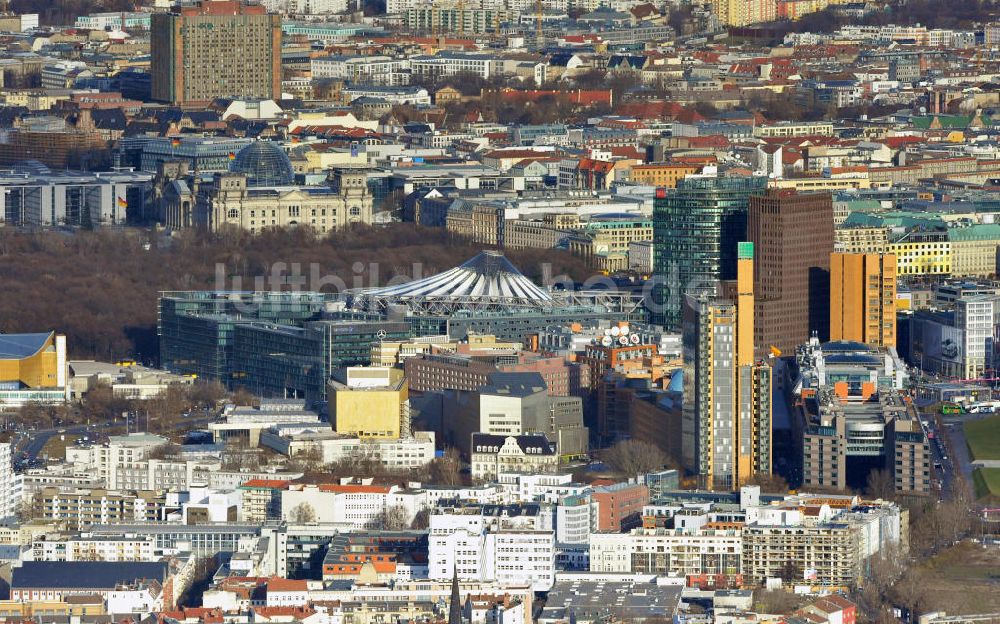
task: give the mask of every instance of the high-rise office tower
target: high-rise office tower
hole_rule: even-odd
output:
[[[654,320],[670,328],[680,327],[684,295],[714,297],[720,281],[735,278],[737,243],[746,238],[747,211],[750,196],[764,189],[768,179],[761,177],[692,176],[679,181],[676,190],[658,192],[654,205],[654,272],[657,282],[653,292]]]
[[[736,301],[687,295],[684,316],[684,403],[682,417],[682,454],[686,468],[700,476],[703,487],[735,491],[755,474],[771,472],[772,449],[771,368],[754,357],[754,332],[753,243],[740,241],[738,248],[736,291]]]
[[[747,238],[754,243],[755,344],[758,356],[764,356],[772,345],[787,354],[792,354],[798,345],[806,343],[814,331],[824,343],[829,338],[830,255],[833,251],[834,229],[832,200],[829,193],[799,193],[794,190],[771,190],[750,198],[749,205]]]
[[[896,257],[891,254],[861,254],[831,253],[830,339],[834,341],[854,341],[881,347],[896,347]]]
[[[281,97],[281,27],[280,16],[268,13],[263,6],[246,4],[240,0],[204,0],[197,5],[178,7],[167,13],[154,13],[151,19],[151,66],[153,99],[174,104],[205,103],[220,97],[268,99]]]

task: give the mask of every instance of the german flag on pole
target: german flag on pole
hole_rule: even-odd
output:
[[[119,208],[127,208],[128,205],[127,200],[121,197],[118,197],[117,200],[117,204]]]
[[[236,153],[231,151],[228,154],[228,159],[231,161],[235,160],[236,156]]]
[[[175,137],[171,141],[171,146],[175,148],[180,146],[181,142],[180,139]]]

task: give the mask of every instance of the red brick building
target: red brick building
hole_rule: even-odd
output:
[[[595,531],[618,532],[641,526],[643,507],[649,503],[649,491],[645,485],[624,483],[596,487],[591,495],[591,501],[593,509],[593,527]]]

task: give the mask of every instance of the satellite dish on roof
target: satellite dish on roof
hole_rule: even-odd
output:
[[[605,329],[604,332],[604,336],[610,336],[611,334],[611,330],[609,329]]]
[[[640,342],[640,336],[637,334],[631,334],[630,339],[632,344],[637,346]]]
[[[604,336],[601,341],[601,344],[606,347],[610,347],[613,343],[613,339],[609,336]]]
[[[626,324],[625,324],[620,327],[620,333],[623,335],[628,335],[630,331],[630,327]]]
[[[610,331],[611,335],[612,336],[616,337],[620,335],[620,328],[617,326],[613,326]]]
[[[629,340],[628,336],[624,335],[623,335],[618,338],[620,344],[624,345],[628,345],[629,344]]]

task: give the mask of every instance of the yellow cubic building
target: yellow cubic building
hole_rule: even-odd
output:
[[[51,332],[32,334],[0,334],[0,385],[9,389],[20,388],[54,388],[66,386],[66,346],[65,337]]]
[[[689,175],[698,173],[701,166],[668,162],[666,163],[655,163],[633,166],[630,171],[630,178],[632,182],[667,188],[676,188],[677,182]]]
[[[66,358],[66,337],[51,332],[28,334],[0,334],[0,409],[15,408],[29,402],[60,403],[66,401],[68,368]]]
[[[952,270],[952,261],[951,244],[944,232],[910,232],[889,245],[889,252],[896,257],[897,271],[899,275],[950,275]]]
[[[896,257],[891,254],[862,254],[832,253],[831,258],[830,287],[830,341],[854,341],[881,347],[896,347],[896,278],[897,274]]]
[[[349,367],[336,373],[328,386],[329,419],[334,430],[338,433],[368,438],[398,439],[409,435],[408,394],[408,385],[402,370],[388,367]]]

